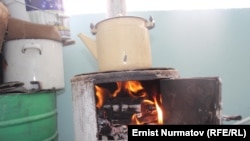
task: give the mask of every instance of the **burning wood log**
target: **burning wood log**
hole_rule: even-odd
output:
[[[156,110],[155,103],[153,101],[149,100],[143,100],[141,103],[141,110],[142,116],[155,112],[156,112]]]
[[[139,118],[137,114],[134,114],[132,117],[131,124],[140,125],[151,124],[158,123],[158,121],[157,112],[153,112],[153,113],[144,114],[143,116],[139,116]]]
[[[158,115],[155,104],[153,101],[147,100],[143,100],[141,103],[141,113],[139,114],[135,114],[133,115],[131,120],[131,124],[141,124],[139,125],[146,124],[150,124],[157,123],[158,121]]]

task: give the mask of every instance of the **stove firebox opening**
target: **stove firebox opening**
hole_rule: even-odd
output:
[[[95,89],[96,111],[97,116],[98,139],[102,140],[105,138],[109,140],[120,140],[127,139],[127,125],[133,124],[134,125],[142,125],[163,124],[162,103],[162,98],[160,90],[160,80],[144,80],[140,81],[136,80],[130,80],[128,81],[121,81],[106,83],[100,83],[94,85]]]

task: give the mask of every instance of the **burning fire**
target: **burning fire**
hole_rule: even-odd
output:
[[[96,107],[100,109],[104,104],[105,106],[105,101],[109,98],[115,98],[122,94],[126,93],[128,97],[133,98],[133,99],[140,98],[141,102],[139,103],[140,107],[140,111],[138,112],[134,112],[131,117],[131,122],[127,124],[135,124],[139,125],[146,124],[163,124],[163,115],[161,107],[160,108],[161,99],[156,96],[156,94],[151,95],[147,93],[144,89],[142,85],[139,81],[126,81],[122,82],[116,82],[117,87],[112,94],[109,90],[96,85],[95,87],[97,100],[96,105]]]
[[[110,95],[110,92],[106,89],[100,87],[96,85],[95,87],[97,99],[96,107],[99,108],[101,108],[102,107],[104,103],[104,99],[105,95]]]
[[[112,97],[116,97],[121,91],[127,92],[130,96],[134,98],[139,97],[146,97],[147,95],[144,91],[143,93],[143,89],[144,89],[139,81],[127,81],[123,82],[116,82],[117,86],[117,87],[116,91],[112,94]]]
[[[140,125],[147,124],[163,124],[163,115],[162,110],[159,105],[155,96],[153,97],[153,101],[149,100],[143,100],[141,104],[141,111],[142,111],[140,115],[136,114],[133,114],[132,119],[131,117],[132,124]]]
[[[153,97],[154,99],[155,104],[157,113],[158,115],[157,114],[158,120],[158,124],[163,124],[163,114],[161,109],[157,101],[156,97]]]

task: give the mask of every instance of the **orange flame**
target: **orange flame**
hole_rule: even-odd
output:
[[[138,114],[133,114],[131,119],[131,123],[134,124],[138,125],[147,124],[163,124],[163,115],[162,110],[159,105],[157,101],[156,97],[153,97],[153,101],[146,99],[142,101],[141,106],[141,112],[139,117]]]
[[[117,86],[117,88],[113,94],[111,95],[114,97],[116,97],[122,89],[122,85],[123,87],[122,82],[116,82]]]
[[[156,97],[152,97],[154,98],[154,101],[156,108],[158,120],[158,124],[163,124],[163,114],[162,110],[159,105],[157,101]],[[161,100],[161,99],[160,98],[160,100]]]
[[[136,96],[133,94],[135,94],[139,91],[144,89],[143,88],[140,82],[138,81],[126,81],[125,85],[125,89],[127,90],[131,97],[132,96]],[[143,95],[139,97],[143,97],[146,95]]]
[[[97,100],[96,105],[97,108],[101,108],[102,107],[104,103],[105,97],[110,95],[110,92],[107,90],[96,85],[95,86]]]
[[[139,125],[144,124],[140,122],[136,114],[133,114],[131,120],[133,124]]]
[[[114,97],[116,97],[119,93],[119,92],[123,91],[127,92],[130,96],[135,97],[145,97],[147,96],[146,92],[143,92],[143,88],[144,89],[140,82],[138,81],[127,81],[123,82],[116,82],[117,86],[117,88],[113,94],[111,95]]]
[[[152,96],[153,100],[148,99],[148,95],[139,81],[125,81],[123,82],[116,82],[117,86],[117,88],[111,95],[111,92],[107,89],[100,87],[96,85],[95,86],[97,100],[96,105],[97,108],[101,108],[105,102],[106,97],[107,98],[116,97],[121,93],[126,94],[132,98],[143,98],[142,102],[141,103],[141,110],[139,114],[138,113],[134,113],[131,118],[131,123],[134,124],[138,125],[145,124],[163,124],[163,113],[161,108],[159,104],[159,102],[161,103],[162,101],[161,96],[158,100],[156,96],[157,95],[156,93],[149,96]]]

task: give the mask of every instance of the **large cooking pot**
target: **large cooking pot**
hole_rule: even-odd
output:
[[[78,36],[87,47],[96,59],[98,63],[99,71],[125,70],[136,69],[148,68],[152,67],[152,62],[150,42],[149,34],[148,30],[153,28],[155,24],[151,16],[148,21],[144,19],[139,17],[129,16],[118,16],[101,21],[94,26],[92,23],[91,28],[92,35],[96,35],[96,39],[92,39],[81,32]]]
[[[64,82],[64,75],[63,58],[62,43],[57,41],[46,39],[20,39],[16,40],[12,40],[6,41],[3,47],[3,54],[7,64],[3,72],[3,81],[6,82],[19,81],[24,83],[24,87],[29,90],[52,90],[50,89],[58,90],[63,89],[65,85]]]
[[[2,47],[4,40],[8,24],[9,12],[6,6],[1,2],[0,3],[0,32],[1,30],[0,35],[0,54],[2,51]]]

